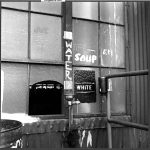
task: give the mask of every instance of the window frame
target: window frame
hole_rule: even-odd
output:
[[[31,11],[31,2],[28,2],[28,10],[25,10],[16,8],[12,8],[1,6],[1,9],[5,9],[12,10],[20,12],[27,12],[28,14],[28,57],[26,60],[14,59],[4,59],[4,58],[0,61],[3,63],[16,63],[27,64],[28,66],[28,81],[30,77],[30,71],[29,69],[31,64],[47,65],[52,66],[65,66],[64,57],[64,50],[63,33],[64,25],[63,4],[61,6],[62,11],[61,15],[55,14],[49,14],[41,12],[36,11]],[[30,32],[31,30],[31,13],[41,14],[44,15],[48,15],[57,17],[61,17],[61,21],[62,25],[61,30],[62,34],[61,40],[62,44],[62,61],[49,61],[31,60],[30,57],[31,46],[30,48],[31,36]],[[125,45],[125,67],[120,68],[116,67],[110,67],[108,68],[115,69],[127,69],[127,66],[126,66],[128,62],[127,59],[128,51],[127,46],[128,48],[128,35],[127,37],[128,32],[127,13],[127,7],[124,2],[124,24],[125,30],[124,28],[125,34],[125,41],[124,39]],[[68,102],[64,101],[65,113],[60,115],[39,115],[37,116],[43,119],[58,118],[58,119],[63,118],[68,118],[68,108],[67,103]],[[101,111],[100,114],[82,114],[74,115],[75,118],[94,117],[105,117],[106,115],[106,113]],[[99,76],[100,74],[100,69],[102,68],[104,69],[109,67],[104,67],[100,65],[100,58],[99,60],[98,58],[98,63],[99,65],[95,66],[87,65],[79,65],[73,64],[73,68],[76,67],[82,67],[95,68],[99,69]],[[109,23],[107,22],[100,21],[100,17],[99,12],[98,15],[98,20],[94,20],[81,18],[72,17],[72,19],[76,19],[88,21],[97,22],[98,24],[98,31],[100,28],[100,23],[104,23],[108,24]],[[129,107],[130,100],[127,100],[127,97],[126,99],[126,113],[120,114],[111,114],[114,116],[123,116],[130,115],[130,105]],[[100,2],[98,2],[98,12],[100,11],[100,5],[99,7]],[[113,25],[117,25],[118,24],[110,23],[109,24]],[[98,50],[100,47],[99,43],[99,41],[98,43]],[[98,52],[98,56],[100,56],[100,54],[99,49]],[[29,102],[29,98],[28,97],[27,103]],[[27,114],[28,112],[28,105],[27,107]],[[99,96],[101,95],[98,92]],[[98,34],[98,38],[99,40],[99,36]],[[100,107],[102,107],[101,105]]]

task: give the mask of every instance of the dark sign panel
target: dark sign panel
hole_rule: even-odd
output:
[[[61,83],[54,81],[43,81],[34,84],[30,86],[29,97],[29,114],[32,115],[42,115],[57,114],[61,114],[62,110],[61,109],[61,101],[63,86]]]
[[[75,85],[74,83],[75,95],[75,99],[80,101],[82,103],[89,103],[96,102],[96,93],[95,76],[95,71],[83,70],[75,70],[74,73],[74,81]]]

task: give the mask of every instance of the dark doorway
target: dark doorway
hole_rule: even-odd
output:
[[[29,95],[29,115],[44,115],[57,114],[61,114],[62,112],[62,97],[63,85],[61,83],[54,81],[43,81],[34,84],[30,86]]]

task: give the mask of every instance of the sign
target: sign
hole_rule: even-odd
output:
[[[74,63],[77,64],[93,65],[97,65],[98,61],[98,54],[97,50],[92,49],[84,47],[84,46],[76,44],[75,43],[73,47],[74,49]]]
[[[95,55],[83,55],[85,54],[82,55],[81,53],[77,53],[76,55],[75,53],[75,61],[85,62],[90,63],[95,63],[96,59],[97,61],[97,56]]]
[[[30,85],[29,94],[29,115],[44,115],[57,114],[61,114],[62,110],[62,103],[61,105],[62,100],[63,86],[62,84],[56,81],[48,80],[44,81],[43,81],[33,84],[34,85]]]
[[[64,94],[67,95],[72,95],[73,93],[73,78],[72,63],[72,54],[73,56],[72,51],[72,32],[66,31],[64,32],[65,50],[65,74],[64,89]]]
[[[75,87],[76,93],[85,93],[94,92],[95,90],[95,84],[93,83],[94,84],[90,83],[76,83]]]
[[[65,56],[65,78],[68,82],[68,80],[71,81],[72,79],[72,41],[66,40],[65,43],[66,47]]]
[[[75,100],[79,100],[82,103],[89,103],[96,102],[96,92],[95,75],[95,71],[87,70],[75,70],[74,73],[74,82],[75,96]]]

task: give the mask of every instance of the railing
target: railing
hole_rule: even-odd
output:
[[[133,76],[148,75],[148,70],[138,70],[140,71],[135,71],[127,72],[116,74],[111,74],[104,76],[106,77],[101,77],[99,78],[100,86],[100,93],[106,96],[107,102],[107,126],[108,142],[108,147],[111,148],[112,148],[112,138],[111,123],[113,123],[127,126],[139,129],[148,131],[148,126],[136,123],[124,121],[122,121],[114,119],[111,118],[111,111],[110,98],[110,94],[108,90],[109,86],[109,84],[108,79],[112,78],[125,77]]]

